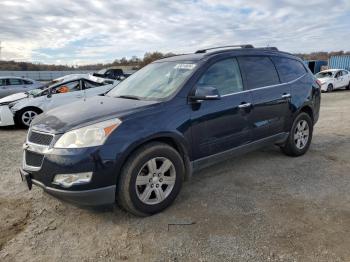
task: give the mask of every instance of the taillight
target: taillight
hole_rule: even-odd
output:
[[[316,82],[318,84],[319,88],[321,88],[322,84],[320,80],[317,79]]]

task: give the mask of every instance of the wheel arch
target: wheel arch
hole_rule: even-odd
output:
[[[14,114],[14,118],[15,122],[17,125],[21,125],[19,118],[21,113],[22,112],[26,110],[32,110],[38,113],[39,114],[43,113],[44,112],[41,108],[33,106],[24,106],[26,107],[22,107],[22,108],[17,110]]]
[[[23,111],[26,110],[30,109],[35,111],[39,113],[43,113],[43,111],[40,107],[34,106],[25,106],[21,108],[16,111],[15,114],[19,114],[18,113]]]
[[[313,122],[314,124],[314,111],[311,105],[307,104],[305,105],[303,105],[295,114],[293,119],[294,119],[301,113],[305,113],[309,115]]]
[[[168,145],[174,148],[179,153],[183,160],[185,169],[185,179],[186,181],[190,179],[192,175],[192,167],[189,155],[188,146],[185,139],[180,134],[174,133],[162,133],[155,135],[150,136],[134,143],[129,147],[124,155],[121,160],[121,165],[118,171],[120,171],[130,156],[140,147],[153,142],[160,142]]]

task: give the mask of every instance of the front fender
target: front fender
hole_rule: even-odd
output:
[[[40,109],[42,111],[44,111],[43,102],[41,101],[35,101],[35,98],[28,98],[28,99],[20,101],[14,105],[11,109],[14,113],[19,111],[27,107],[34,107]]]
[[[186,171],[185,178],[187,180],[189,180],[192,174],[192,168],[190,160],[190,156],[189,145],[187,141],[183,135],[179,132],[175,131],[172,132],[170,131],[159,132],[159,133],[141,137],[138,139],[127,145],[125,145],[120,149],[118,154],[116,157],[117,161],[116,162],[116,174],[119,174],[124,164],[127,160],[130,155],[141,146],[154,141],[166,142],[170,141],[174,143],[183,159]]]

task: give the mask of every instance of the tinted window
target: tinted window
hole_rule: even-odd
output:
[[[209,68],[199,80],[198,85],[209,86],[216,87],[221,95],[224,95],[233,93],[238,92],[243,90],[243,88],[240,71],[236,59],[227,59],[216,63],[209,67]]]
[[[20,79],[9,79],[9,84],[12,85],[21,85],[22,84],[22,80]]]
[[[6,79],[0,79],[0,86],[5,86],[6,84]]]
[[[340,71],[336,73],[338,74],[335,75],[336,78],[341,76],[342,74],[342,72]]]
[[[28,80],[23,80],[24,84],[29,85],[30,85],[34,83]]]
[[[269,57],[262,57],[240,57],[239,62],[243,70],[244,70],[248,87],[250,89],[258,88],[268,86],[279,84],[279,79],[274,65]]]
[[[88,89],[96,87],[100,85],[100,84],[94,82],[84,81],[84,89]]]
[[[274,62],[282,82],[289,82],[294,80],[305,74],[307,72],[305,68],[301,62],[292,59],[280,57],[271,57]]]

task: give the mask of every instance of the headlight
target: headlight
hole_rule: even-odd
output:
[[[107,138],[112,132],[114,130],[121,124],[121,119],[112,119],[114,120],[109,120],[78,129],[70,131],[61,136],[55,144],[54,148],[80,148],[98,146],[103,144]]]

